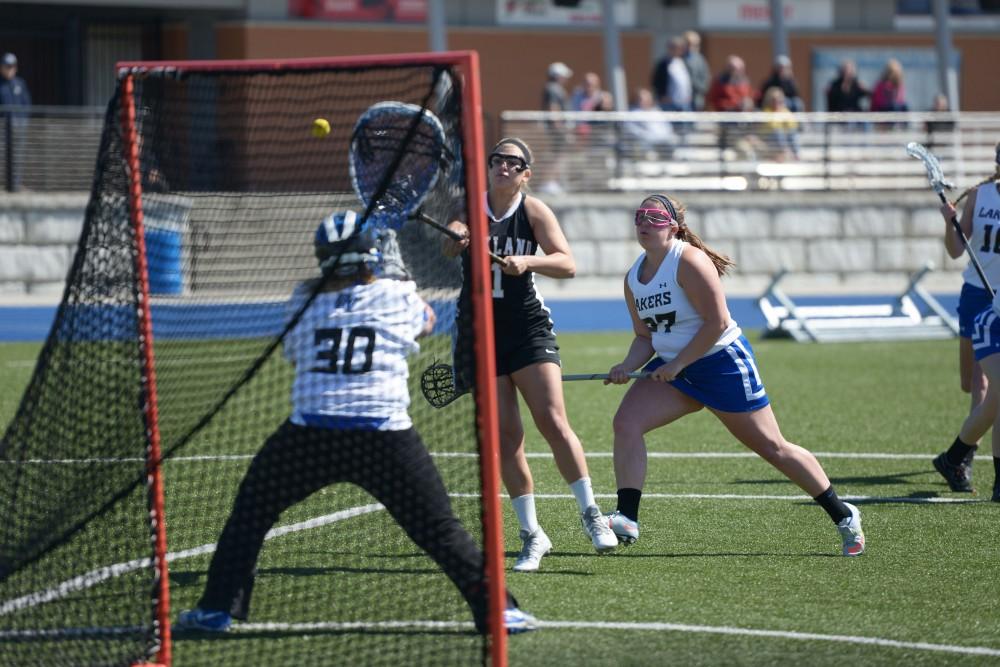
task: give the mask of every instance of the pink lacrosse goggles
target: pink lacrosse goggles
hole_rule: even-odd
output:
[[[635,225],[638,226],[643,222],[658,228],[675,225],[676,223],[669,211],[659,208],[638,208],[635,213]]]

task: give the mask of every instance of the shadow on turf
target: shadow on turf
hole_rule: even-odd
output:
[[[355,567],[332,566],[328,567],[281,567],[263,568],[257,571],[257,576],[278,575],[301,576],[323,576],[337,573],[360,574],[415,575],[432,575],[441,573],[440,569],[435,567],[423,568],[410,568],[394,569],[370,567]],[[204,571],[170,571],[169,576],[172,583],[179,585],[197,585],[208,573]]]
[[[857,484],[880,485],[892,485],[913,484],[908,478],[925,476],[929,473],[933,473],[934,469],[920,469],[922,470],[889,474],[880,474],[868,476],[836,477],[831,477],[831,482],[835,485]],[[764,485],[789,484],[789,479],[781,478],[737,480],[729,483],[739,485]]]

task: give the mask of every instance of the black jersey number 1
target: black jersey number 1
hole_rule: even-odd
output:
[[[317,365],[312,368],[312,372],[355,374],[365,373],[372,369],[376,334],[375,330],[371,327],[362,326],[349,329],[341,367],[338,369],[344,329],[340,328],[329,328],[316,330],[314,336],[314,343],[320,347],[329,340],[330,344],[329,349],[323,349],[317,353]],[[360,366],[355,366],[355,354],[358,350],[357,340],[363,337],[366,341],[363,350],[364,359]]]

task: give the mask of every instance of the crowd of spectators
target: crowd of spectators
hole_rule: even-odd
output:
[[[654,159],[669,157],[674,149],[684,144],[693,124],[689,118],[667,121],[649,112],[742,112],[759,111],[768,115],[765,121],[719,123],[719,149],[732,149],[753,159],[792,161],[799,159],[798,136],[803,126],[795,114],[809,110],[795,77],[792,58],[785,54],[777,55],[767,76],[755,87],[743,58],[736,54],[728,55],[722,69],[713,76],[701,49],[701,38],[696,31],[688,31],[667,41],[665,54],[654,63],[647,86],[636,87],[629,100],[629,110],[644,113],[623,125],[618,146],[634,156],[644,155]],[[834,77],[825,87],[825,107],[828,112],[897,112],[909,110],[904,83],[903,67],[897,59],[889,59],[878,81],[871,88],[859,79],[856,64],[849,59],[841,62]],[[571,95],[566,91],[573,73],[563,62],[550,65],[543,106],[547,110],[603,111],[616,109],[612,95],[602,88],[600,75],[587,71]],[[591,119],[568,126],[548,125],[558,136],[553,143],[562,147],[569,141],[595,146],[611,136],[611,132],[596,134],[594,129],[603,125]],[[948,110],[947,99],[940,95],[932,111]],[[944,125],[927,125],[929,133],[949,129]],[[870,123],[847,123],[853,127],[869,128]]]

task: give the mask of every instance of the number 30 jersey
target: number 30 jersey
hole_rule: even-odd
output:
[[[409,404],[407,356],[420,349],[416,341],[425,324],[424,301],[417,295],[415,282],[381,279],[369,284],[351,286],[339,291],[319,293],[284,340],[284,355],[295,364],[291,422],[301,425],[374,430],[403,430],[413,426],[407,411]],[[300,307],[311,291],[305,284],[296,290],[290,305]]]
[[[704,321],[690,303],[683,289],[677,282],[677,272],[681,256],[688,244],[676,237],[653,278],[647,283],[640,282],[639,275],[646,257],[644,252],[629,269],[627,280],[639,318],[644,322],[651,332],[654,350],[663,360],[670,361],[687,345],[701,327]],[[708,356],[721,350],[741,336],[741,330],[731,316],[727,327],[713,347],[704,356]]]

